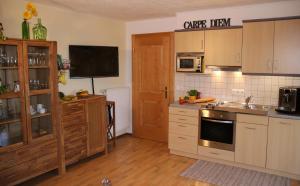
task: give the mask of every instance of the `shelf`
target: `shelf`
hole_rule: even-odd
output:
[[[39,118],[42,117],[49,116],[52,114],[50,113],[45,113],[43,114],[39,114],[31,115],[31,119]]]
[[[6,92],[8,93],[0,94],[0,99],[7,99],[16,98],[20,97],[20,92]]]
[[[1,120],[0,121],[0,125],[4,125],[14,123],[19,122],[22,120],[19,118],[9,118],[11,119]]]
[[[16,67],[0,67],[0,70],[17,70],[18,69],[17,65]]]
[[[51,92],[51,90],[49,89],[41,89],[39,90],[30,90],[30,96],[38,95],[45,94],[50,94]]]
[[[41,65],[37,66],[29,66],[29,69],[47,69],[50,67],[47,65]]]

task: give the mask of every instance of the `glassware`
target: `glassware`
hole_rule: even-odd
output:
[[[22,23],[22,39],[28,39],[26,40],[30,39],[30,35],[29,22],[28,23],[26,19],[24,19],[24,21]]]
[[[32,30],[33,30],[33,38],[37,40],[46,40],[47,36],[47,29],[46,27],[42,25],[41,20],[41,18],[38,18],[38,23],[34,25],[34,26]]]

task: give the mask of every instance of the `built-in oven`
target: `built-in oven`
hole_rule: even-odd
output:
[[[199,137],[198,144],[201,146],[209,147],[214,148],[225,150],[234,151],[235,149],[235,139],[236,117],[236,113],[222,111],[212,110],[208,110],[202,110],[200,111],[201,115],[201,118],[199,122]]]

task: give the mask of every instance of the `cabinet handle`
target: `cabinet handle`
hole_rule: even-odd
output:
[[[236,63],[240,63],[241,58],[241,54],[239,53],[238,52],[236,59]]]
[[[290,125],[290,123],[284,122],[280,121],[282,122],[279,122],[280,124],[285,125]]]
[[[204,49],[204,42],[205,41],[201,40],[201,49]]]
[[[277,65],[279,61],[278,60],[274,60],[273,67],[273,72],[274,70],[277,71],[278,70],[278,66]]]
[[[166,85],[165,87],[165,99],[167,99],[168,95],[168,89]]]
[[[213,152],[208,152],[211,154],[215,155],[219,155],[219,153]]]
[[[184,119],[178,118],[178,120],[182,121],[186,121],[186,119]]]
[[[246,129],[251,130],[256,130],[256,128],[249,127],[245,127]]]
[[[177,125],[180,127],[186,128],[185,127],[187,126],[181,125]]]
[[[273,60],[269,59],[267,61],[267,67],[268,69],[272,69],[272,61]]]
[[[180,139],[186,140],[186,138],[182,137],[177,137]]]

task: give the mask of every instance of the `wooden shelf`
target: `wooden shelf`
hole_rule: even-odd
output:
[[[7,99],[16,98],[20,97],[20,92],[6,92],[8,93],[0,94],[0,99]]]
[[[17,70],[19,68],[16,66],[14,67],[0,67],[0,70]]]
[[[49,89],[41,89],[39,90],[30,90],[30,96],[38,95],[45,94],[50,94],[51,92],[51,90]]]
[[[22,120],[19,118],[11,118],[4,120],[0,120],[0,125],[4,125],[14,123],[19,122]]]
[[[51,113],[46,113],[42,114],[37,114],[31,115],[31,119],[33,119],[47,116],[51,115]]]
[[[40,66],[36,65],[38,66],[29,66],[29,69],[47,69],[50,67],[47,65],[38,65]]]

